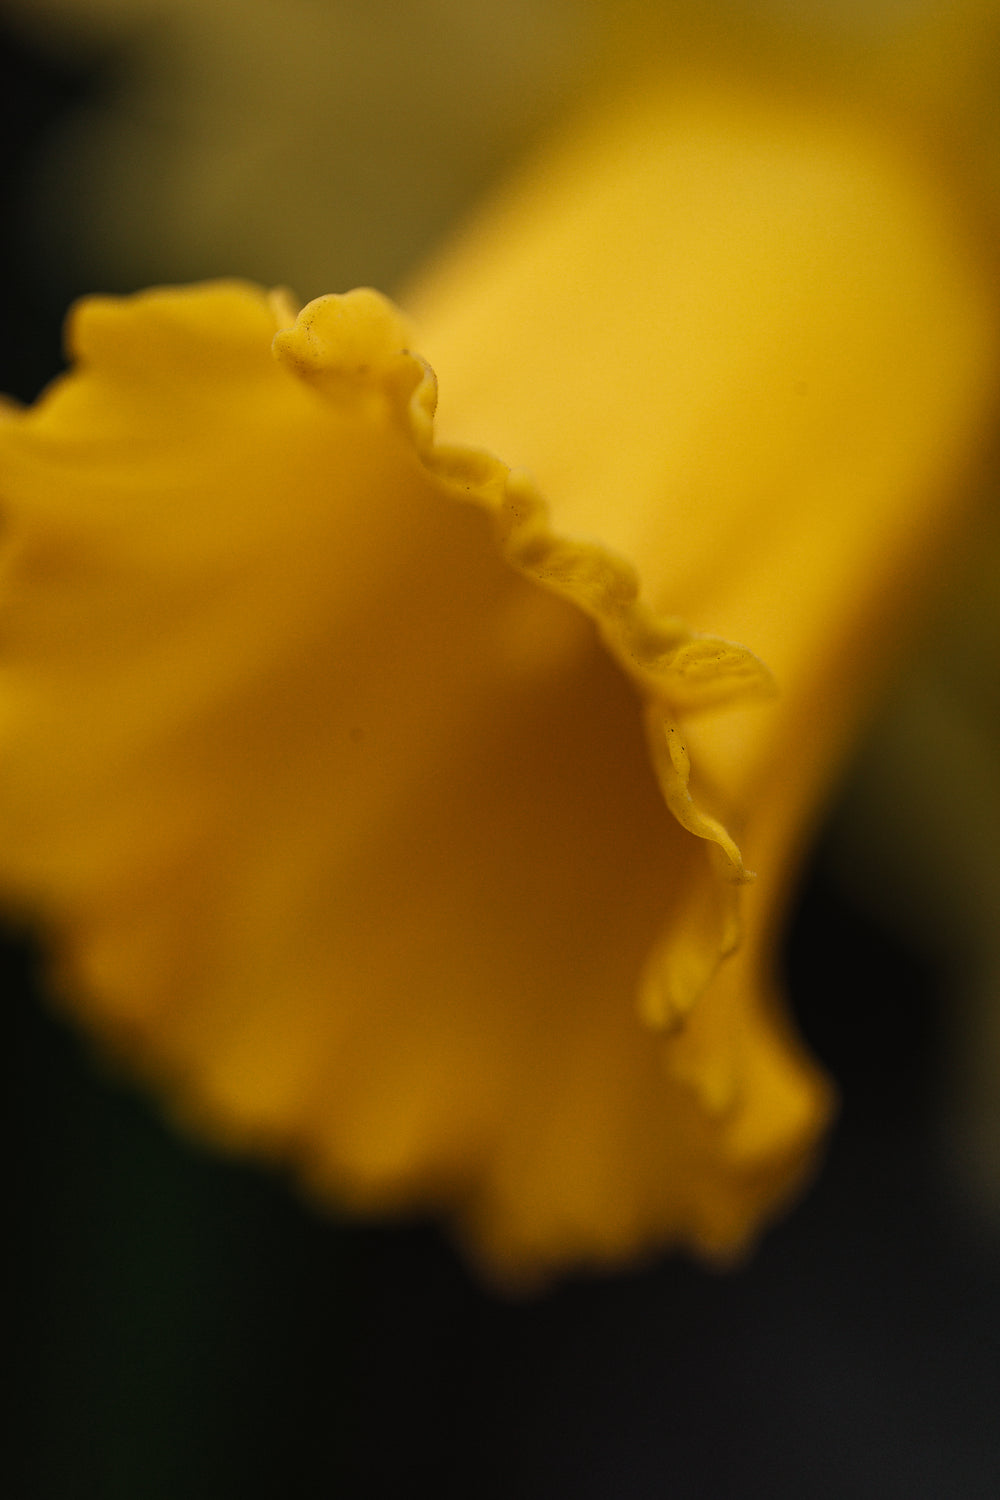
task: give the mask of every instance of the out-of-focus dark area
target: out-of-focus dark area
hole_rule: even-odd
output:
[[[101,84],[84,66],[56,66],[26,42],[10,32],[0,12],[0,189],[4,231],[0,243],[0,264],[2,268],[3,334],[0,344],[2,391],[23,400],[30,400],[61,365],[61,327],[65,306],[58,306],[59,289],[51,288],[36,271],[32,235],[26,224],[24,205],[31,188],[33,165],[56,123]]]
[[[168,1132],[148,1102],[110,1078],[40,996],[33,953],[12,936],[3,953],[14,1269],[7,1282],[13,1426],[3,1464],[4,1493],[28,1500],[245,1500],[272,1495],[601,1500],[718,1500],[723,1497],[811,1500],[990,1500],[1000,1492],[1000,1236],[986,1203],[963,1188],[949,1141],[958,955],[932,933],[902,932],[851,887],[835,812],[802,890],[787,949],[787,979],[801,1028],[842,1089],[843,1109],[819,1180],[740,1271],[721,1276],[672,1257],[628,1275],[564,1285],[535,1301],[505,1302],[477,1286],[435,1229],[340,1226],[312,1212],[267,1173],[201,1152]],[[59,367],[58,329],[68,298],[85,288],[65,235],[59,257],[38,244],[42,222],[27,198],[54,132],[119,84],[112,50],[50,51],[0,17],[2,387],[25,400]]]

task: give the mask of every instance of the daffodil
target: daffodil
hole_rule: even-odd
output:
[[[850,111],[730,84],[619,94],[548,152],[408,301],[416,326],[368,290],[294,306],[240,282],[84,302],[69,327],[73,368],[29,411],[6,411],[0,424],[4,537],[0,671],[0,890],[50,941],[56,989],[85,1024],[156,1085],[180,1119],[222,1143],[288,1163],[322,1200],[364,1211],[440,1209],[483,1264],[512,1279],[679,1243],[723,1260],[741,1251],[801,1179],[829,1114],[830,1092],[781,1010],[775,968],[783,905],[823,793],[893,646],[967,506],[968,482],[992,409],[998,350],[997,293],[958,203],[907,140]]]

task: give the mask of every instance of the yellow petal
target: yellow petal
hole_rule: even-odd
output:
[[[439,418],[442,433],[486,441],[537,478],[562,537],[597,538],[636,567],[643,601],[759,651],[779,686],[775,699],[718,716],[688,714],[683,731],[700,797],[734,830],[760,881],[744,898],[745,945],[704,990],[703,942],[694,948],[694,1009],[675,980],[678,945],[653,951],[640,998],[646,1022],[667,1028],[667,1069],[728,1121],[727,1151],[791,1119],[805,1096],[780,1029],[773,991],[783,903],[822,796],[901,635],[941,567],[945,543],[969,515],[970,485],[996,405],[998,326],[995,273],[943,180],[898,130],[831,105],[715,83],[638,92],[601,110],[536,163],[411,298],[430,358],[449,373]],[[705,887],[684,923],[696,933]]]
[[[636,567],[644,601],[759,652],[779,686],[774,701],[686,726],[697,774],[715,788],[724,821],[733,819],[755,869],[764,864],[761,828],[786,828],[770,856],[781,868],[886,660],[940,560],[941,544],[969,511],[968,483],[996,402],[997,322],[995,274],[942,179],[897,130],[872,115],[852,115],[823,100],[761,96],[752,86],[715,83],[638,90],[585,122],[538,162],[411,299],[430,359],[449,372],[439,421],[445,435],[475,435],[530,471],[545,494],[560,535],[599,539]]]
[[[398,313],[371,291],[319,300],[289,328],[282,302],[236,282],[81,304],[70,328],[75,367],[33,408],[0,423],[4,522],[0,680],[0,887],[7,903],[44,924],[53,948],[57,986],[78,1015],[162,1088],[176,1113],[222,1142],[287,1161],[332,1202],[376,1210],[426,1204],[448,1210],[479,1257],[507,1275],[531,1275],[564,1261],[617,1260],[647,1245],[678,1241],[730,1254],[792,1181],[822,1114],[824,1092],[767,1017],[745,1014],[739,1088],[719,1093],[662,1072],[659,1038],[636,1019],[638,996],[663,1024],[687,1012],[733,945],[741,855],[723,825],[691,800],[688,760],[674,718],[688,704],[757,687],[763,674],[749,652],[703,638],[638,602],[632,570],[592,542],[570,546],[552,531],[532,485],[480,451],[433,445],[434,382]]]

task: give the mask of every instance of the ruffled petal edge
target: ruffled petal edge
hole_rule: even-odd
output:
[[[484,449],[440,443],[435,434],[438,380],[430,365],[412,350],[413,331],[395,305],[371,287],[317,298],[301,309],[293,323],[277,331],[272,346],[276,358],[298,377],[329,394],[352,387],[388,402],[393,418],[406,430],[419,460],[435,480],[494,514],[499,549],[506,561],[526,578],[572,602],[593,621],[606,647],[636,687],[646,707],[647,731],[654,770],[668,808],[684,829],[716,847],[714,863],[724,883],[738,885],[753,879],[736,842],[720,821],[699,807],[691,791],[691,763],[679,726],[685,715],[771,696],[775,686],[766,666],[746,646],[694,631],[682,620],[657,613],[640,597],[641,580],[634,566],[596,542],[561,536],[552,527],[549,507],[528,473],[510,467]],[[732,952],[737,942],[734,907],[726,916],[720,959]],[[272,308],[286,315],[292,311],[284,293],[272,293]],[[651,1023],[656,1007],[642,1009]]]

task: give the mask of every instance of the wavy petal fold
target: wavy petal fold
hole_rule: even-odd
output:
[[[435,380],[398,312],[373,291],[319,299],[288,325],[284,303],[242,283],[224,283],[82,303],[69,329],[74,366],[36,405],[0,425],[4,523],[0,681],[0,884],[6,903],[42,924],[52,947],[56,986],[72,1010],[163,1090],[175,1114],[222,1142],[288,1162],[321,1195],[369,1211],[430,1204],[450,1212],[479,1258],[507,1276],[536,1274],[564,1261],[603,1262],[670,1240],[731,1254],[793,1178],[824,1113],[825,1090],[770,1021],[747,1016],[736,1084],[725,1089],[663,1067],[660,1038],[635,1015],[676,1030],[735,943],[741,854],[718,818],[697,807],[675,718],[695,703],[759,691],[767,676],[747,650],[697,634],[642,602],[633,567],[596,543],[559,536],[533,483],[482,451],[434,443]]]

